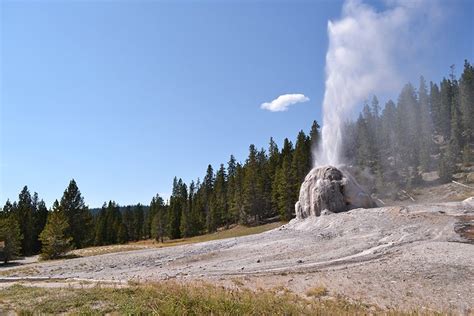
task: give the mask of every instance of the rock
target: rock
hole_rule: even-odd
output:
[[[321,216],[325,215],[329,215],[334,213],[326,209],[325,209],[321,211]]]
[[[369,208],[377,206],[371,197],[360,186],[352,175],[343,168],[339,169],[332,166],[325,166],[312,169],[305,178],[300,190],[299,199],[295,206],[296,214],[296,219],[303,219],[312,216],[320,216],[323,211],[326,214],[342,212],[357,208]]]
[[[466,179],[467,182],[470,183],[474,183],[474,173],[470,172],[472,173],[467,174]]]

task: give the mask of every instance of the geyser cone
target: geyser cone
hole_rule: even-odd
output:
[[[305,178],[300,190],[299,199],[295,206],[296,214],[296,219],[303,219],[309,216],[320,216],[322,211],[325,210],[336,213],[346,211],[355,208],[367,208],[376,207],[375,203],[369,195],[360,186],[352,175],[342,167],[341,169],[331,166],[325,166],[312,169]]]

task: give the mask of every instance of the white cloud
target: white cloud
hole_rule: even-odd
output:
[[[283,94],[285,95],[281,95],[272,101],[270,102],[266,102],[261,104],[261,109],[268,110],[272,112],[274,112],[287,111],[289,106],[298,103],[306,102],[309,101],[309,98],[302,94]]]

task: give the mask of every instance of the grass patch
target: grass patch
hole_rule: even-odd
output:
[[[332,300],[310,300],[289,292],[278,292],[274,290],[263,290],[253,291],[246,289],[231,290],[211,285],[185,285],[174,282],[167,282],[139,285],[132,285],[126,288],[97,287],[89,288],[43,288],[15,285],[0,290],[0,313],[12,311],[22,314],[97,314],[112,313],[125,314],[188,315],[333,315],[358,315],[373,314],[381,311],[367,306],[363,304],[351,303],[340,298]],[[390,314],[396,315],[400,313],[383,311],[383,314]]]
[[[187,244],[203,242],[222,239],[240,237],[264,232],[278,227],[284,224],[283,222],[276,222],[272,223],[250,227],[240,225],[236,225],[229,229],[222,229],[215,233],[202,235],[193,237],[166,241],[163,243],[157,243],[156,241],[150,240],[138,242],[135,244],[150,244],[150,243],[156,247],[166,247]]]
[[[32,267],[17,267],[19,268],[15,268],[7,270],[0,271],[0,276],[18,276],[16,275],[28,276],[37,275],[39,271],[36,269]]]
[[[315,297],[317,298],[328,295],[328,290],[323,286],[318,286],[311,288],[306,291],[306,295],[310,297]]]
[[[154,240],[145,240],[136,242],[132,242],[124,245],[113,245],[92,247],[74,250],[70,253],[82,257],[84,257],[119,252],[153,248],[171,247],[176,246],[209,241],[230,238],[240,237],[264,232],[278,227],[284,224],[284,222],[276,222],[252,227],[248,227],[240,225],[236,225],[229,229],[222,229],[215,233],[202,235],[188,238],[184,238],[172,240],[165,240],[162,244]]]
[[[124,245],[117,245],[97,246],[73,250],[69,253],[78,257],[85,257],[105,254],[112,253],[122,252],[136,250],[151,248],[143,245],[128,244]]]

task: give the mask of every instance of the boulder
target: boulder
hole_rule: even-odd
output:
[[[320,216],[323,210],[335,213],[347,211],[356,208],[369,208],[377,206],[371,197],[361,187],[350,173],[342,166],[340,170],[332,166],[325,166],[312,169],[305,178],[300,190],[299,199],[295,206],[296,214],[296,219],[303,219],[310,216]]]

